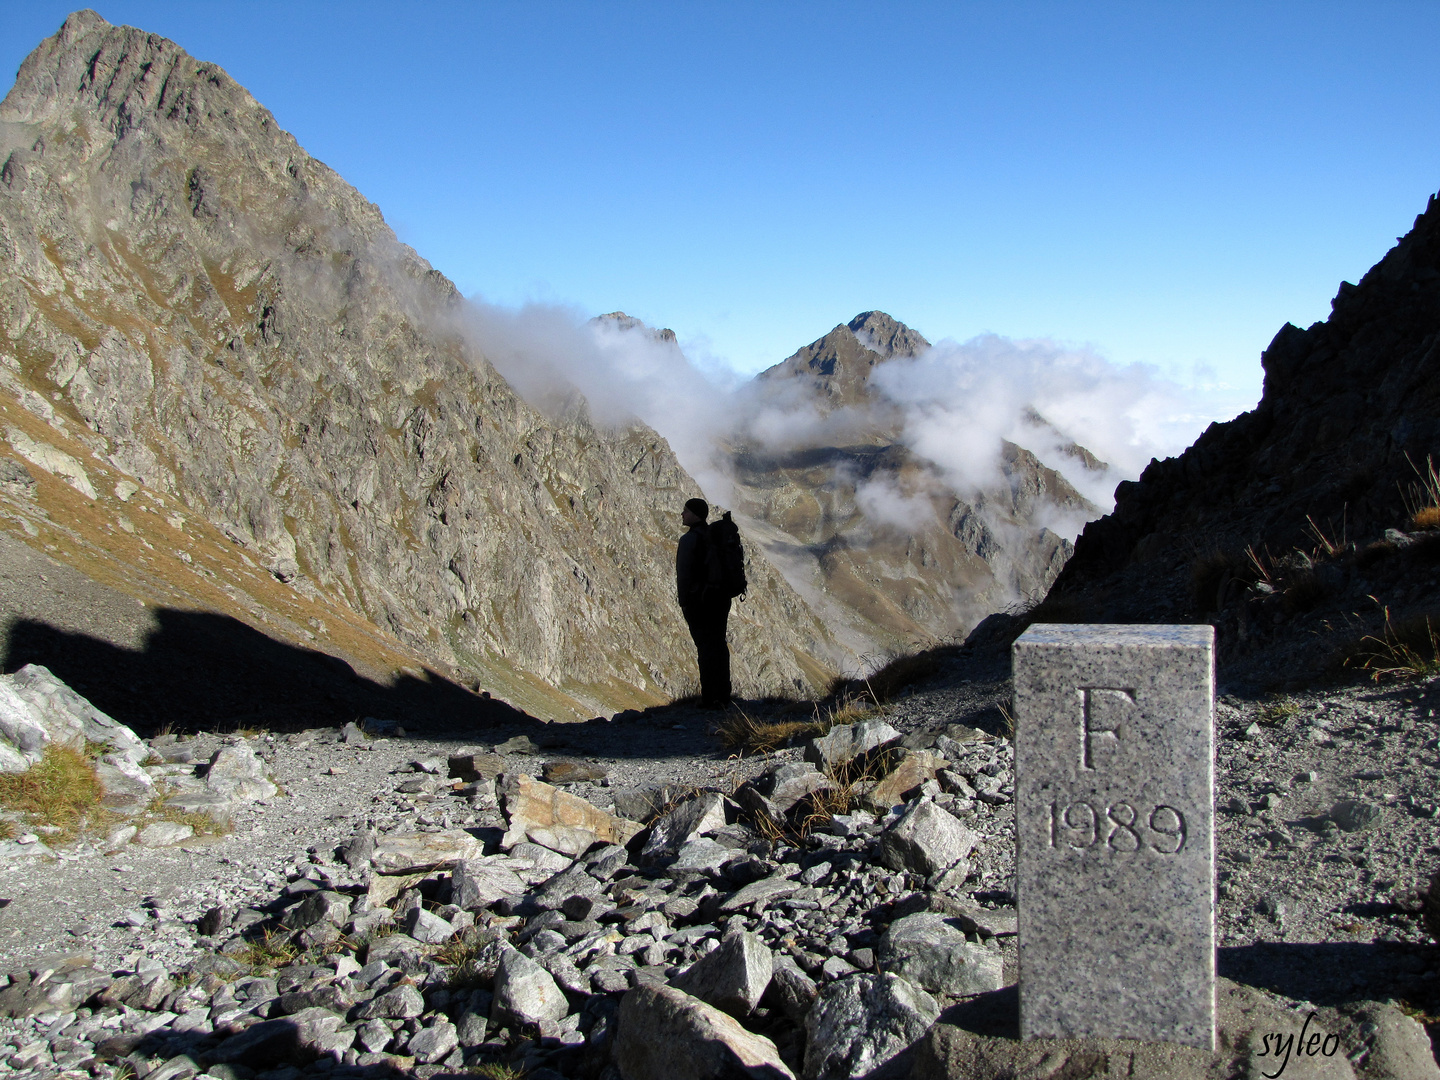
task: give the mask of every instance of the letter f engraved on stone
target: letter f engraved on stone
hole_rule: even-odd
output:
[[[1118,744],[1125,731],[1124,717],[1135,707],[1134,689],[1106,687],[1080,687],[1079,691],[1082,705],[1082,744],[1081,771],[1096,771],[1095,753],[1098,740],[1101,746]]]

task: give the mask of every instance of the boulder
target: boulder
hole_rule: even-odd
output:
[[[876,848],[875,859],[892,870],[915,872],[926,877],[953,867],[968,855],[978,841],[979,836],[946,811],[927,799],[921,799],[910,806],[892,828],[882,834]]]
[[[455,1025],[442,1017],[436,1020],[429,1026],[423,1028],[412,1036],[407,1045],[408,1053],[415,1058],[417,1064],[432,1064],[446,1057],[458,1044],[458,1034]]]
[[[41,665],[28,664],[14,673],[0,676],[0,772],[22,772],[41,759],[45,744],[53,742],[82,751],[88,742],[105,746],[136,766],[149,755],[149,748],[132,730],[102,712]]]
[[[791,896],[803,887],[799,882],[787,878],[778,873],[743,886],[720,904],[720,912],[737,911],[749,906]]]
[[[625,994],[620,1003],[612,1055],[625,1080],[794,1080],[794,1075],[781,1059],[773,1041],[745,1030],[736,1020],[717,1009],[668,985],[641,984]]]
[[[512,948],[502,954],[495,977],[491,1018],[499,1025],[535,1024],[543,1020],[558,1020],[567,1015],[569,1008],[566,998],[550,974],[536,962]]]
[[[596,763],[571,759],[557,759],[545,763],[542,768],[542,777],[545,782],[556,785],[604,779],[608,774],[607,770]]]
[[[468,911],[476,911],[488,907],[500,899],[510,896],[518,896],[526,891],[526,883],[507,867],[482,860],[465,859],[457,862],[451,881],[450,903]]]
[[[582,866],[574,865],[549,878],[534,891],[534,902],[541,910],[557,910],[562,908],[566,901],[574,897],[598,897],[602,891],[602,884],[587,873]]]
[[[504,765],[503,758],[498,754],[472,752],[448,756],[448,776],[452,779],[458,779],[471,783],[483,779],[493,779],[503,771]]]
[[[368,866],[376,848],[376,837],[372,830],[362,827],[349,839],[340,844],[336,850],[336,857],[350,869],[356,871]]]
[[[895,974],[853,975],[826,985],[806,1019],[805,1080],[845,1080],[872,1075],[922,1038],[940,1014],[939,1006],[927,992]],[[969,1076],[962,1072],[951,1075]]]
[[[350,918],[352,899],[344,894],[326,890],[317,890],[307,894],[304,899],[287,910],[281,920],[283,925],[292,930],[310,927],[325,923],[340,927]]]
[[[198,791],[183,791],[167,797],[164,802],[165,808],[182,813],[198,813],[203,814],[219,824],[227,825],[231,822],[237,804],[225,795],[204,790]]]
[[[110,753],[101,756],[95,763],[95,770],[102,789],[102,804],[108,809],[124,813],[138,812],[148,806],[155,793],[154,782],[146,771],[124,754]]]
[[[284,1018],[262,1021],[224,1040],[207,1054],[210,1062],[242,1065],[252,1069],[264,1069],[284,1064],[305,1063],[334,1048],[329,1044],[344,1023],[343,1017],[323,1008],[312,1008]]]
[[[665,875],[673,881],[684,883],[717,874],[722,866],[744,855],[708,837],[700,836],[690,840],[681,847],[675,859],[665,868]]]
[[[690,789],[674,784],[653,784],[638,788],[618,790],[614,796],[615,813],[624,818],[638,822],[648,822],[659,814],[665,807],[683,797]]]
[[[1362,832],[1374,828],[1380,821],[1383,816],[1383,808],[1373,803],[1359,799],[1344,799],[1335,803],[1328,816],[1344,832]]]
[[[1019,1040],[1016,987],[979,996],[948,1010],[916,1049],[911,1076],[916,1080],[944,1080],[962,1076],[970,1080],[1011,1080],[1016,1076],[1124,1077],[1128,1080],[1226,1080],[1231,1077],[1292,1076],[1318,1080],[1354,1080],[1355,1073],[1346,1057],[1368,1044],[1368,1056],[1386,1058],[1379,1071],[1367,1066],[1366,1075],[1394,1080],[1431,1080],[1440,1077],[1421,1026],[1390,1007],[1410,1028],[1394,1038],[1379,1039],[1382,1029],[1362,1034],[1360,1017],[1353,1020],[1354,1030],[1333,1010],[1317,1010],[1307,1023],[1307,1013],[1289,1010],[1260,992],[1222,978],[1217,980],[1217,1051],[1171,1044],[1087,1037]],[[1331,1053],[1276,1054],[1278,1039],[1266,1040],[1266,1035],[1293,1036],[1292,1047],[1298,1048],[1303,1029],[1307,1045],[1314,1033],[1314,1051],[1328,1047]]]
[[[208,790],[238,801],[255,801],[271,798],[277,794],[278,788],[267,778],[264,764],[248,745],[224,746],[213,755],[205,779]]]
[[[894,921],[881,937],[875,956],[877,964],[882,970],[901,976],[923,989],[953,997],[961,997],[999,989],[1002,985],[1002,965],[1000,952],[971,942],[941,914],[925,912],[913,914]]]
[[[171,846],[191,837],[195,831],[191,825],[167,821],[158,821],[147,826],[138,833],[137,840],[141,846],[149,848]]]
[[[653,824],[640,855],[641,865],[652,865],[673,859],[685,843],[692,838],[714,832],[726,825],[726,799],[717,793],[706,792],[681,804],[659,818]]]
[[[624,845],[643,828],[637,823],[616,817],[594,806],[585,800],[523,774],[507,775],[501,791],[509,826],[501,841],[502,849],[508,851],[525,839],[570,856],[579,855],[598,841]]]
[[[945,759],[925,751],[909,751],[895,768],[863,793],[861,799],[862,803],[876,810],[885,811],[892,807],[906,802],[908,796],[927,780],[935,778],[945,763]]]
[[[453,866],[463,860],[480,858],[483,854],[483,844],[468,832],[454,829],[428,833],[394,833],[377,838],[371,862],[376,870],[385,875],[409,874]]]
[[[420,1016],[424,1010],[424,1000],[420,993],[413,985],[401,984],[360,1005],[355,1014],[357,1019],[386,1019],[403,1020]]]
[[[699,959],[684,972],[671,980],[671,985],[684,992],[739,1018],[747,1016],[755,1009],[771,980],[773,968],[772,954],[757,934],[742,932],[724,938],[716,949]]]
[[[368,965],[378,960],[403,970],[412,971],[420,969],[426,951],[423,944],[403,933],[393,933],[379,938],[369,943],[366,948],[365,960]]]
[[[807,1016],[818,997],[818,986],[796,963],[788,954],[782,953],[774,956],[772,975],[764,1000],[767,1005],[779,1009],[797,1026],[803,1028]]]
[[[751,788],[782,814],[790,809],[802,798],[816,791],[834,788],[834,782],[820,772],[811,761],[784,762],[766,771],[745,786]]]
[[[427,944],[440,944],[450,939],[454,934],[454,929],[450,922],[418,905],[408,912],[405,919],[405,932],[417,941]]]
[[[808,743],[804,752],[804,760],[831,772],[860,756],[900,742],[901,735],[895,728],[881,720],[866,720],[832,728],[829,733]]]

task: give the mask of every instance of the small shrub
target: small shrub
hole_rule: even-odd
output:
[[[98,826],[106,816],[101,805],[103,791],[92,760],[84,752],[52,742],[45,746],[41,760],[24,773],[0,775],[0,805],[29,815],[35,824],[57,828],[52,838],[61,842],[72,840],[88,826]]]
[[[1395,544],[1387,540],[1377,540],[1366,545],[1359,550],[1356,556],[1356,565],[1361,568],[1366,568],[1392,555],[1398,550]]]
[[[997,703],[997,708],[1001,715],[1004,733],[1006,738],[1013,741],[1015,736],[1015,718],[1012,712],[1013,704],[1012,700]]]
[[[1287,585],[1282,594],[1282,601],[1286,612],[1291,614],[1310,610],[1324,597],[1325,590],[1319,578],[1311,571],[1303,571],[1295,576]]]

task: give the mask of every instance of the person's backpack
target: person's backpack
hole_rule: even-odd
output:
[[[738,528],[732,519],[731,512],[725,511],[720,519],[708,525],[707,530],[709,568],[712,585],[728,598],[742,597],[748,587],[744,566],[744,553]]]

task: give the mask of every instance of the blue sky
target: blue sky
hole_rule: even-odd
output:
[[[593,313],[620,309],[676,331],[689,351],[747,373],[769,365],[862,310],[882,308],[935,340],[989,333],[1089,345],[1118,364],[1147,363],[1184,382],[1228,384],[1235,411],[1259,396],[1259,353],[1286,319],[1303,325],[1325,317],[1340,279],[1357,280],[1408,227],[1440,184],[1439,4],[1119,4],[581,3],[449,4],[131,2],[99,3],[102,16],[168,36],[245,84],[303,144],[380,206],[399,235],[462,288],[493,303],[562,302]],[[0,7],[0,66],[7,80],[33,45],[57,29],[70,4],[23,0]]]

